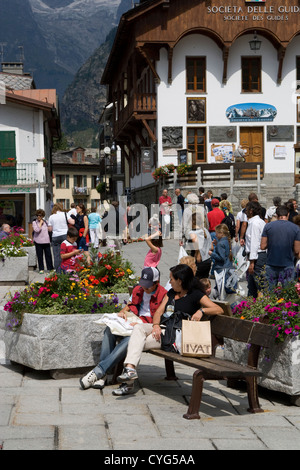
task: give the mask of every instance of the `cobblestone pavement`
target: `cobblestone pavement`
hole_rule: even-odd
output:
[[[209,381],[205,383],[200,413],[201,420],[186,421],[182,416],[186,411],[191,392],[193,370],[183,365],[176,365],[177,381],[165,381],[164,363],[161,359],[144,353],[138,370],[139,374],[135,394],[123,397],[114,397],[111,392],[116,386],[107,386],[102,391],[91,389],[84,391],[80,389],[78,377],[54,381],[47,372],[35,371],[5,360],[5,348],[0,336],[0,449],[9,450],[101,450],[100,463],[107,459],[112,459],[118,455],[136,456],[139,460],[135,467],[149,458],[146,453],[137,453],[138,449],[157,454],[167,450],[179,455],[184,451],[197,458],[200,450],[300,450],[300,408],[291,405],[287,396],[259,388],[260,404],[266,412],[252,415],[247,412],[248,403],[245,390],[228,389],[225,381]],[[165,244],[160,267],[163,285],[167,280],[169,267],[177,263],[178,242],[169,239]],[[147,250],[144,243],[136,243],[124,247],[123,253],[133,264],[137,272],[142,268],[142,263]],[[1,286],[0,297],[2,306],[9,287]],[[41,275],[33,271],[30,275],[31,281],[42,279]],[[18,285],[11,289],[20,289]]]

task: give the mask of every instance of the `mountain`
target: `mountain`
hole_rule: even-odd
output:
[[[61,105],[61,118],[63,131],[68,137],[69,145],[81,145],[87,147],[98,146],[97,138],[99,126],[98,122],[103,107],[106,103],[106,87],[99,84],[112,46],[117,28],[118,27],[114,27],[107,36],[105,42],[101,44],[77,72],[72,82],[68,87],[63,97]],[[131,0],[122,0],[117,12],[118,20],[124,12],[131,8]]]
[[[122,0],[0,0],[0,44],[3,50],[3,59],[10,62],[19,61],[23,50],[25,71],[33,74],[37,87],[42,88],[56,88],[60,99],[78,70],[100,45],[104,42],[107,35],[117,23],[117,13]]]

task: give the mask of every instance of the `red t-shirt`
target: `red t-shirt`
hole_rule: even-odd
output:
[[[209,222],[209,230],[210,232],[214,231],[216,226],[222,223],[222,221],[225,217],[225,215],[223,211],[218,207],[214,207],[213,210],[207,213],[207,217]]]
[[[166,211],[165,207],[161,205],[167,202],[170,204],[172,204],[172,200],[170,196],[160,196],[159,199],[159,203],[161,212],[164,216],[164,214],[169,214],[171,210],[171,207],[167,206],[166,205],[167,210]]]
[[[64,270],[74,270],[77,263],[76,260],[76,255],[66,259],[62,259],[61,262],[61,268]],[[73,245],[68,241],[66,240],[61,243],[60,251],[60,255],[70,253],[77,249],[77,245],[75,241]]]

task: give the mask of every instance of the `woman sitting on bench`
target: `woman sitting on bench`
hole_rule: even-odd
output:
[[[162,302],[156,311],[153,318],[153,324],[138,324],[134,326],[133,331],[128,344],[127,354],[124,363],[124,368],[122,374],[118,377],[118,381],[122,382],[119,391],[118,395],[125,395],[132,392],[134,380],[138,378],[136,369],[141,358],[142,352],[149,349],[161,347],[161,335],[160,320],[162,316],[168,308],[168,306],[172,306],[173,311],[181,311],[190,314],[192,321],[200,321],[204,315],[219,315],[223,313],[223,309],[211,301],[201,290],[198,281],[190,267],[184,264],[180,264],[170,269],[170,278],[171,288],[165,296]]]

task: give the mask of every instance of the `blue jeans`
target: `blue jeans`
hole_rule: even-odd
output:
[[[100,355],[100,360],[98,364],[94,369],[94,371],[98,379],[99,379],[106,375],[107,371],[116,365],[116,364],[125,359],[127,351],[128,341],[129,343],[130,336],[125,337],[117,336],[111,333],[110,327],[107,327],[104,332],[104,337],[103,337]]]
[[[288,283],[294,279],[294,266],[283,267],[266,265],[266,277],[269,287],[269,288],[273,288],[277,286],[278,282],[281,282],[283,286],[284,285]]]
[[[264,285],[263,284],[263,280],[261,277],[263,276],[262,272],[265,266],[267,257],[267,253],[265,252],[260,252],[259,251],[257,260],[255,261],[254,268],[254,273],[252,274],[248,274],[248,296],[252,296],[255,298],[259,297],[258,296],[258,292],[262,290],[263,290]]]

